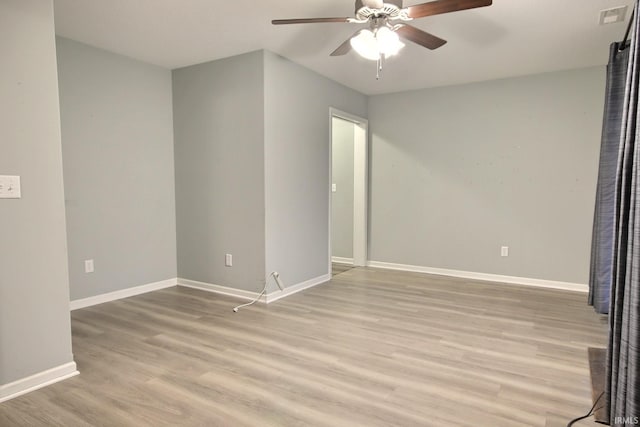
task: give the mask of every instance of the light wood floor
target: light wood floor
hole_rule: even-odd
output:
[[[355,267],[352,266],[354,265],[343,264],[337,263],[333,263],[332,266],[332,276],[343,273]]]
[[[0,426],[402,426],[463,426],[468,427],[565,426],[568,420],[587,412],[591,405],[587,356],[587,346],[605,346],[607,324],[586,305],[586,294],[474,282],[441,277],[363,268],[355,268],[334,276],[332,281],[268,305],[258,305],[233,313],[237,300],[186,288],[172,288],[72,312],[74,356],[82,375],[1,404]],[[588,419],[575,426],[597,425]]]

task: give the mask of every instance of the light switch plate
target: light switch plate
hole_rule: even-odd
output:
[[[21,198],[20,176],[14,176],[0,175],[0,198],[5,199],[17,199]]]
[[[85,273],[92,273],[95,271],[94,266],[94,259],[84,260],[85,266]]]
[[[337,192],[337,186],[334,182],[332,185],[332,192],[335,192],[333,193]]]

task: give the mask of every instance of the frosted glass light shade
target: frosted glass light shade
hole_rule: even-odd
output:
[[[382,55],[389,57],[398,53],[405,45],[400,41],[398,36],[394,31],[387,27],[381,27],[374,32],[365,28],[350,40],[350,44],[355,51],[363,57],[370,60],[379,60]]]
[[[353,49],[359,54],[363,57],[370,60],[376,60],[380,59],[380,54],[378,46],[378,42],[373,32],[367,29],[365,29],[360,31],[357,35],[351,38],[350,43]]]
[[[389,57],[397,54],[404,45],[399,39],[398,35],[393,31],[387,27],[382,27],[377,30],[376,34],[376,38],[378,43],[378,48],[380,53],[385,55],[385,57]]]

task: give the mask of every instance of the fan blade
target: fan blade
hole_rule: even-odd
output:
[[[403,38],[418,44],[429,49],[433,50],[438,48],[445,44],[447,40],[444,40],[431,34],[412,26],[407,25],[403,25],[397,29],[396,32],[399,36]]]
[[[438,0],[408,7],[408,16],[412,18],[418,18],[440,14],[488,6],[492,5],[492,0]]]
[[[305,18],[301,19],[286,19],[272,20],[273,25],[293,24],[314,23],[348,23],[350,18]]]
[[[363,30],[359,30],[350,37],[336,49],[329,55],[332,56],[341,56],[347,54],[351,49],[351,39],[360,33]]]

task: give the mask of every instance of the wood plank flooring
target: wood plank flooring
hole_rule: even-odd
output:
[[[587,348],[606,346],[606,321],[586,305],[586,294],[469,281],[442,277],[356,267],[333,277],[332,281],[267,305],[257,305],[232,313],[237,300],[188,288],[171,288],[72,312],[74,358],[82,375],[0,404],[0,426],[393,426],[538,427],[565,426],[569,420],[587,412],[591,405]],[[596,426],[592,419],[574,425]]]
[[[353,265],[344,264],[338,263],[333,263],[332,266],[332,276],[334,276],[345,272],[350,270],[350,269],[354,268]]]

